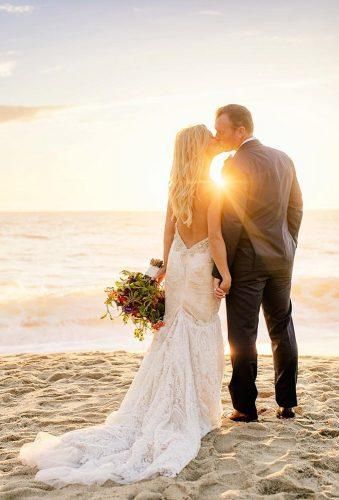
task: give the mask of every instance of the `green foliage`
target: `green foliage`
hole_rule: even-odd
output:
[[[106,308],[106,313],[100,318],[104,320],[108,315],[111,320],[115,319],[111,312],[116,311],[126,325],[130,320],[135,325],[134,336],[141,341],[143,340],[147,331],[151,330],[155,331],[164,326],[163,320],[165,311],[165,295],[163,286],[151,277],[139,272],[131,272],[127,270],[122,270],[120,279],[116,281],[113,287],[109,287],[104,290],[107,295],[105,302]]]

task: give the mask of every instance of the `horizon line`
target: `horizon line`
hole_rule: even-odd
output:
[[[51,213],[55,214],[68,213],[96,213],[98,212],[109,213],[113,212],[118,213],[138,213],[136,212],[145,213],[165,213],[167,209],[121,209],[123,210],[115,209],[73,209],[57,210],[59,209],[51,210],[40,209],[22,210],[0,210],[0,214],[8,214],[39,213]],[[331,208],[322,207],[318,208],[304,208],[304,212],[317,211],[334,211],[332,212],[339,211],[339,207]]]

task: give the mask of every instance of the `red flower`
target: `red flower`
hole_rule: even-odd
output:
[[[158,321],[157,323],[153,324],[152,328],[157,331],[166,324],[162,321]]]

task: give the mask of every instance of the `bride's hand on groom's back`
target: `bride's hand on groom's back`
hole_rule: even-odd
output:
[[[214,279],[214,293],[216,298],[221,299],[228,295],[229,291],[231,287],[231,283],[232,279],[231,280],[231,275],[227,275],[221,280],[217,278]]]

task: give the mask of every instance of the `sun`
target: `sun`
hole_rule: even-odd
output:
[[[215,157],[212,161],[210,168],[210,177],[217,185],[221,187],[225,187],[226,183],[224,178],[222,176],[221,171],[222,173],[223,164],[225,159],[225,155],[224,154],[220,154]]]

